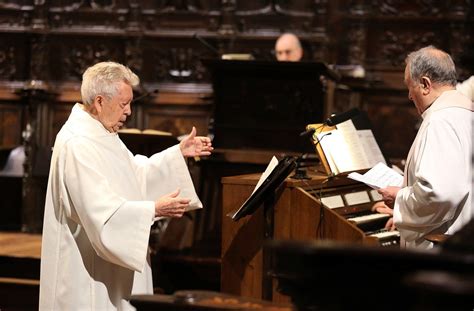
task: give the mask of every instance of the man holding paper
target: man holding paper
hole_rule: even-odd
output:
[[[473,216],[474,211],[471,205],[472,189],[471,177],[472,173],[472,134],[473,102],[456,90],[456,76],[455,65],[449,54],[432,46],[428,46],[409,54],[406,59],[405,78],[409,99],[413,101],[423,120],[419,130],[408,154],[402,187],[387,187],[379,190],[387,206],[393,206],[393,212],[380,204],[373,207],[380,212],[393,213],[393,223],[400,232],[402,246],[424,249],[432,248],[432,243],[423,238],[428,234],[453,234],[466,224]]]

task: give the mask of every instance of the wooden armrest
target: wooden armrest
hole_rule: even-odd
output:
[[[450,235],[444,234],[430,234],[425,236],[425,240],[432,242],[435,245],[442,243],[449,237],[450,237]]]

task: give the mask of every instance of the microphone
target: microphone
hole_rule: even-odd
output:
[[[217,49],[213,47],[213,46],[203,39],[196,33],[194,33],[193,36],[193,38],[197,39],[198,41],[208,49],[215,53],[216,54],[220,57],[221,55]]]
[[[315,128],[310,128],[304,131],[299,134],[300,137],[311,136],[313,135],[316,130]]]
[[[154,90],[147,92],[133,99],[132,102],[135,102],[152,95],[154,94],[158,94],[159,92],[159,90],[158,89],[154,89]]]
[[[360,110],[357,108],[353,108],[345,112],[343,112],[339,114],[334,114],[329,117],[325,122],[326,125],[330,126],[334,126],[338,124],[353,118],[354,117],[360,113]]]

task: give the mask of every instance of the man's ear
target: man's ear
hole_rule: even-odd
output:
[[[95,108],[97,112],[101,112],[104,104],[104,99],[101,95],[97,95],[94,99],[93,105]]]
[[[425,95],[429,94],[430,91],[432,86],[431,80],[428,77],[424,76],[421,78],[420,85],[421,83],[422,93]]]

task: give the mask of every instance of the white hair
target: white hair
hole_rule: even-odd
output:
[[[88,68],[84,73],[82,77],[81,94],[83,104],[88,105],[93,103],[96,96],[101,95],[110,100],[113,97],[118,93],[118,87],[120,82],[124,82],[132,87],[136,86],[140,83],[138,76],[127,67],[121,64],[114,62],[100,62]]]

